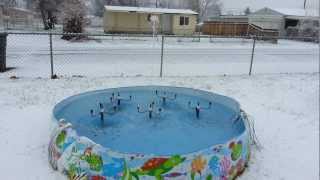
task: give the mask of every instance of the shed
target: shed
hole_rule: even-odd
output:
[[[165,34],[186,35],[191,35],[195,32],[197,21],[197,17],[198,13],[188,9],[177,9],[155,8],[138,7],[116,6],[105,6],[104,19],[104,32],[109,33],[152,33],[153,31],[152,25],[150,19],[151,16],[157,16],[159,20],[158,26],[156,28],[157,32]]]
[[[295,27],[299,26],[299,22],[300,23],[303,21],[312,21],[316,23],[320,22],[319,21],[319,16],[315,13],[317,12],[307,10],[305,9],[287,9],[283,8],[281,9],[274,9],[277,11],[285,15],[284,17],[285,25],[284,23],[284,28],[286,29],[289,27]]]
[[[249,15],[248,18],[249,24],[260,27],[261,29],[268,30],[279,30],[283,29],[284,25],[284,14],[281,13],[272,9],[266,7],[264,8],[259,10]]]
[[[308,20],[318,22],[319,18],[315,13],[306,11],[305,9],[271,9],[266,7],[264,8],[259,10],[253,13],[248,16],[249,24],[255,26],[264,30],[275,30],[279,31],[280,35],[284,35],[286,34],[286,30],[289,26],[294,27],[298,25],[300,21]]]

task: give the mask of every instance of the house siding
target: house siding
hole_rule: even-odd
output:
[[[173,30],[173,34],[180,35],[192,35],[195,31],[196,26],[197,22],[197,19],[195,15],[188,15],[178,14],[173,16],[173,26],[172,24]],[[189,17],[189,25],[180,25],[180,16]]]
[[[148,18],[148,14],[142,13],[119,12],[107,12],[107,10],[104,14],[104,31],[107,32],[120,32],[137,33],[141,32],[142,33],[152,33],[152,28],[150,23],[147,18]],[[160,28],[161,27],[156,28],[159,30]]]
[[[282,16],[276,16],[256,15],[254,16],[250,16],[249,19],[249,23],[260,27],[264,29],[278,29],[278,30],[282,28],[283,27],[284,17]]]
[[[104,32],[121,33],[152,33],[152,28],[151,24],[148,20],[148,15],[153,13],[146,13],[124,12],[115,12],[105,11],[103,20],[104,26]],[[196,19],[197,21],[196,15],[186,15],[170,14],[171,22],[171,28],[170,32],[165,32],[167,33],[181,35],[190,35],[194,33],[197,24]],[[180,26],[180,16],[189,17],[189,25],[184,25]],[[162,26],[162,18],[163,18],[161,14],[156,14],[159,20],[159,24],[156,30],[161,33],[163,29]]]

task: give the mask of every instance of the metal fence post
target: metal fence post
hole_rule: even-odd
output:
[[[5,33],[0,33],[0,72],[5,72],[7,68],[6,65],[6,53],[7,39],[7,35],[9,34]]]
[[[250,68],[249,72],[249,76],[251,76],[252,70],[252,68],[254,56],[255,50],[256,38],[254,35],[253,40],[253,45],[251,57]]]
[[[166,36],[162,35],[162,39],[161,44],[162,42],[161,47],[161,58],[160,73],[160,77],[164,76],[163,75],[163,60],[164,56],[163,58],[164,54],[164,41],[165,37]]]
[[[54,79],[54,70],[53,67],[54,69],[53,64],[53,53],[52,38],[52,33],[49,34],[50,49],[50,60],[51,74],[51,79]]]

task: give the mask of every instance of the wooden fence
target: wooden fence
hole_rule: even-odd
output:
[[[204,22],[204,23],[202,27],[202,32],[204,35],[225,36],[244,36],[253,35],[263,37],[261,36],[269,37],[269,39],[273,37],[277,37],[279,36],[279,32],[278,30],[268,29],[262,29],[262,28],[246,22],[225,22],[213,21]]]
[[[225,36],[246,36],[248,33],[248,23],[243,23],[225,22],[204,22],[203,26],[202,27],[202,33],[206,35]]]

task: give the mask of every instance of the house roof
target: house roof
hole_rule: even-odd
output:
[[[289,15],[300,16],[304,16],[306,15],[306,11],[303,9],[292,9],[286,8],[282,8],[280,9],[274,9],[279,12],[280,12],[285,15]]]
[[[317,12],[315,10],[309,9],[305,10],[307,9],[299,9],[289,8],[291,9],[287,8],[282,8],[280,9],[274,9],[277,11],[287,16],[299,16],[301,17],[306,16],[310,16],[314,17],[318,16]]]
[[[273,9],[265,7],[265,8],[258,10],[251,14],[252,15],[270,15],[287,16],[291,16],[308,17],[314,17],[318,16],[316,12],[314,11],[304,9],[294,8],[277,8]]]
[[[281,16],[286,15],[282,13],[267,7],[266,7],[264,8],[263,8],[252,13],[249,15],[270,15]]]
[[[222,15],[220,16],[212,17],[207,20],[206,22],[248,22],[248,16],[244,15]]]
[[[158,8],[138,7],[119,6],[118,6],[105,6],[105,8],[107,11],[118,12],[131,12],[146,13],[163,14],[188,14],[197,15],[198,13],[189,9],[176,9]]]
[[[9,10],[12,10],[22,12],[31,14],[35,14],[35,12],[27,9],[15,7],[10,7]]]

